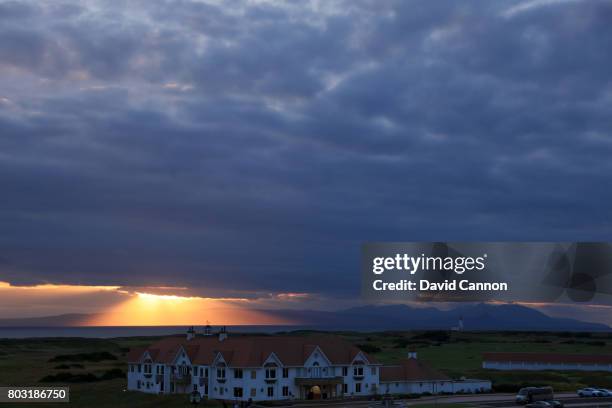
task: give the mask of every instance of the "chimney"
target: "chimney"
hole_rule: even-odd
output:
[[[187,331],[187,337],[186,337],[188,341],[189,341],[195,338],[195,331],[193,326],[190,326]]]
[[[228,338],[228,335],[226,330],[226,326],[223,326],[220,331],[218,335],[218,338],[220,342],[221,342]]]
[[[409,350],[408,353],[408,359],[417,359],[417,352],[414,350]]]

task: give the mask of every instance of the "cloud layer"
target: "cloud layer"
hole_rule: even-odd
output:
[[[612,93],[612,3],[605,1],[436,1],[340,1],[280,2],[227,0],[206,2],[185,0],[176,2],[121,1],[113,2],[10,1],[0,6],[0,280],[22,285],[44,282],[96,285],[196,287],[201,294],[310,293],[335,297],[357,296],[359,285],[359,245],[366,240],[610,240]]]

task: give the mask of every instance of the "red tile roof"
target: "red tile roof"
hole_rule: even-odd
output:
[[[167,337],[156,342],[147,348],[154,361],[169,364],[173,361],[182,346],[193,365],[211,365],[216,356],[219,352],[227,364],[234,367],[257,367],[262,366],[267,358],[274,353],[284,366],[302,366],[315,349],[319,347],[325,356],[335,365],[349,365],[361,350],[341,338],[336,336],[241,336],[231,337],[221,342],[214,336],[209,337],[197,337],[189,341],[184,337]],[[134,350],[128,354],[128,362],[138,362],[145,350]],[[366,359],[373,364],[379,363],[372,357],[363,352]]]
[[[139,362],[144,353],[147,349],[146,347],[137,347],[130,349],[127,355],[128,362]]]
[[[445,380],[450,380],[450,378],[444,374],[430,367],[422,361],[412,358],[401,360],[400,365],[394,366],[384,366],[380,368],[380,382],[387,382],[418,381]]]
[[[554,363],[552,364],[567,363],[596,364],[612,364],[612,355],[599,355],[577,354],[545,353],[513,352],[488,352],[483,354],[483,361],[506,362],[523,362]]]

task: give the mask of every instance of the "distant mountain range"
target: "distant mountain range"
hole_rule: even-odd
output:
[[[93,314],[66,314],[49,316],[26,318],[6,318],[0,319],[0,327],[65,327],[82,326],[93,320],[92,319],[97,315]]]
[[[424,308],[416,308],[405,305],[363,306],[334,312],[305,310],[264,310],[265,313],[288,320],[295,321],[297,326],[331,330],[353,330],[372,331],[422,329],[449,329],[458,325],[458,321],[462,317],[465,330],[474,331],[506,330],[515,331],[611,331],[610,327],[605,324],[585,322],[573,319],[551,317],[532,308],[514,304],[494,305],[481,303],[477,304],[462,305],[450,310],[440,310],[432,307]],[[92,320],[96,316],[91,314],[66,314],[62,315],[32,318],[10,319],[0,319],[0,327],[56,327],[81,326]]]
[[[465,330],[484,331],[494,330],[561,331],[611,331],[610,327],[604,324],[585,322],[573,319],[551,317],[535,309],[515,304],[494,305],[481,303],[477,304],[462,305],[450,310],[442,310],[431,307],[425,308],[418,308],[405,305],[363,306],[334,312],[282,310],[274,311],[274,315],[289,320],[298,321],[302,324],[325,329],[348,330],[370,330],[429,329],[448,329],[458,326],[458,321],[462,317]]]

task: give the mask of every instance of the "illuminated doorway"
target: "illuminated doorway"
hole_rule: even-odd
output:
[[[321,399],[321,390],[319,386],[315,385],[310,388],[308,394],[308,399],[315,400]]]

